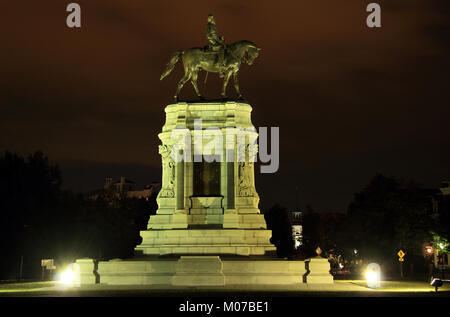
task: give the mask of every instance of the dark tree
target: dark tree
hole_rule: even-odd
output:
[[[330,251],[337,252],[335,251],[339,250],[341,254],[343,250],[339,247],[345,242],[344,238],[345,234],[344,232],[345,228],[344,227],[347,220],[346,214],[340,213],[325,213],[320,215],[320,220],[318,226],[318,245],[327,253]]]
[[[319,245],[322,249],[325,247],[320,245],[319,227],[320,225],[320,214],[314,211],[310,205],[307,205],[304,213],[302,218],[303,236],[303,241],[304,243],[302,247],[302,252],[309,257],[316,256],[315,250]]]
[[[39,259],[47,257],[55,251],[55,241],[60,241],[60,232],[67,232],[69,225],[64,219],[65,211],[59,209],[61,193],[60,186],[62,181],[60,172],[57,166],[50,165],[48,160],[41,151],[24,158],[12,153],[6,152],[0,159],[0,244],[2,252],[1,273],[3,278],[17,278],[21,256],[24,261],[24,276],[31,274],[26,269],[30,263],[38,263]],[[31,266],[39,268],[39,264]]]
[[[430,233],[433,223],[427,212],[429,198],[426,192],[416,184],[390,178],[377,174],[363,190],[355,195],[353,200],[349,206],[346,230],[349,233],[347,243],[358,249],[365,258],[393,263],[397,260],[396,253],[402,248],[408,255],[407,260],[422,254],[423,243],[430,241]]]
[[[151,214],[155,214],[157,208],[156,197],[157,193],[153,193],[153,195],[148,199],[127,198],[123,196],[105,195],[101,195],[95,200],[84,200],[80,207],[76,227],[75,240],[73,244],[78,256],[93,258],[99,260],[107,260],[115,258],[128,258],[133,256],[135,246],[141,243],[140,231],[145,230]]]
[[[283,258],[290,257],[293,255],[294,247],[294,241],[292,235],[292,228],[289,217],[288,212],[285,207],[276,204],[264,214],[265,219],[267,224],[267,228],[272,231],[272,236],[270,242],[276,246],[277,256]]]
[[[150,215],[156,212],[156,193],[149,199],[130,199],[125,197],[105,194],[95,201],[73,193],[61,190],[62,177],[58,167],[50,164],[48,160],[40,151],[25,158],[8,152],[0,157],[0,245],[2,256],[0,263],[0,279],[15,279],[19,277],[19,266],[23,258],[23,278],[38,278],[40,274],[40,259],[53,258],[57,263],[71,262],[80,257],[88,257],[96,259],[126,258],[132,256],[134,247],[141,242],[139,230],[145,230]]]

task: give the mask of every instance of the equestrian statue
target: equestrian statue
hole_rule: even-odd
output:
[[[198,97],[204,100],[198,88],[197,82],[199,70],[203,70],[207,72],[219,73],[220,77],[224,78],[221,95],[223,99],[227,99],[226,92],[226,88],[231,75],[233,75],[234,85],[239,99],[244,99],[240,92],[238,80],[238,72],[243,61],[251,66],[259,53],[260,49],[255,43],[245,40],[235,42],[227,45],[224,41],[224,37],[219,35],[215,22],[214,16],[210,14],[207,19],[206,36],[208,41],[208,45],[202,48],[193,48],[176,51],[172,56],[159,80],[162,80],[172,72],[181,55],[183,61],[184,75],[179,82],[176,91],[174,99],[177,103],[179,93],[181,89],[188,80],[190,80]]]

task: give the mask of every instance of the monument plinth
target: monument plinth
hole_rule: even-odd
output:
[[[206,286],[322,283],[332,283],[334,278],[328,273],[329,265],[326,259],[316,258],[305,261],[288,261],[274,256],[275,246],[270,243],[271,231],[267,229],[265,220],[258,207],[259,199],[255,186],[254,173],[254,161],[257,150],[256,141],[258,135],[251,121],[251,107],[248,103],[230,101],[230,102],[175,103],[165,107],[166,121],[159,136],[161,143],[159,149],[162,159],[162,188],[157,197],[158,209],[155,215],[151,216],[146,230],[141,231],[142,243],[135,248],[135,257],[131,259],[94,262],[86,259],[76,261],[81,267],[81,284],[142,285]]]
[[[269,241],[271,234],[258,207],[259,197],[255,189],[254,172],[254,163],[248,152],[257,150],[255,142],[258,135],[251,121],[251,106],[240,102],[204,102],[202,103],[177,103],[166,106],[166,122],[159,136],[162,143],[159,147],[162,158],[163,179],[162,188],[157,198],[158,208],[156,215],[150,217],[147,231],[140,232],[144,242],[135,249],[147,255],[186,254],[214,254],[261,255],[276,249]],[[183,158],[177,161],[173,156],[175,150]]]

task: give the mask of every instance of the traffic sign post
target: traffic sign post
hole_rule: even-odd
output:
[[[407,254],[405,253],[401,250],[396,254],[399,256],[398,262],[399,260],[400,272],[401,278],[403,278],[403,268],[404,256]]]
[[[56,268],[56,266],[54,266],[54,259],[42,259],[41,262],[42,274],[41,279],[44,280],[45,280],[45,274],[46,270],[50,270],[50,279],[52,279],[53,274],[53,270],[57,269]]]

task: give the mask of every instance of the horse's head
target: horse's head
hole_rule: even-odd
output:
[[[256,44],[250,41],[244,40],[230,44],[232,45],[228,46],[237,52],[238,57],[240,55],[244,62],[245,62],[249,65],[252,65],[257,56],[258,56],[260,49]]]
[[[252,43],[251,42],[248,46],[247,51],[247,57],[246,61],[248,65],[252,65],[254,61],[257,57],[259,54],[260,49],[256,44]]]

